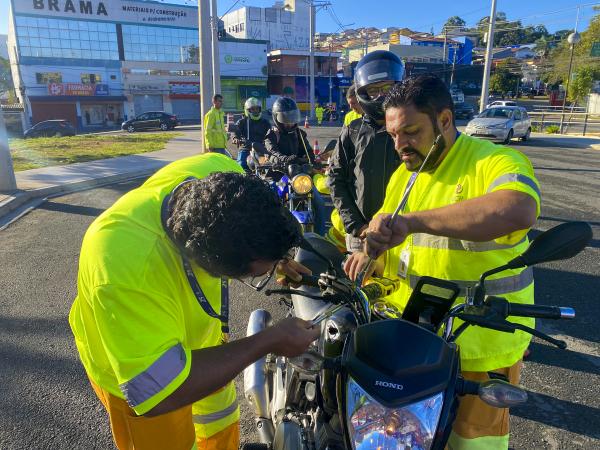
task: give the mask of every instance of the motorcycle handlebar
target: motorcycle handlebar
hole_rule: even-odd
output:
[[[575,309],[568,307],[564,307],[541,305],[529,305],[509,303],[509,310],[508,315],[511,316],[530,317],[544,319],[573,319],[575,316]]]
[[[304,275],[303,273],[301,281],[298,283],[305,286],[318,287],[319,287],[319,283],[318,283],[320,278],[318,276],[308,275]]]

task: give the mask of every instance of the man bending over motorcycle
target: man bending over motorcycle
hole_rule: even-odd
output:
[[[463,303],[468,286],[473,286],[482,272],[501,265],[519,255],[528,247],[527,233],[536,221],[540,211],[540,189],[529,160],[521,152],[459,133],[455,125],[452,98],[445,84],[436,76],[424,75],[409,79],[393,88],[384,102],[386,128],[403,163],[393,174],[387,187],[384,204],[364,233],[367,251],[371,257],[379,257],[379,268],[386,277],[401,278],[401,288],[388,299],[402,311],[420,277],[427,276],[454,281],[462,287],[458,302]],[[491,376],[505,378],[516,384],[519,380],[522,356],[530,341],[530,335],[518,331],[512,334],[471,326],[457,340],[460,350],[462,372],[465,378],[480,381],[487,380]],[[507,449],[509,441],[509,415],[507,410],[490,407],[476,396],[468,396],[461,399],[457,417],[448,444],[451,449]],[[509,302],[534,304],[534,286],[531,268],[506,271],[489,281],[487,294],[505,297]],[[353,280],[368,261],[365,252],[351,255],[344,267]],[[392,220],[392,216],[406,191],[409,199],[400,214]],[[534,319],[511,317],[511,321],[534,327]],[[407,187],[413,181],[412,191]]]
[[[120,450],[173,450],[208,449],[237,450],[239,443],[239,412],[233,380],[244,368],[268,353],[289,356],[300,355],[319,334],[319,330],[299,319],[288,318],[250,337],[228,342],[229,281],[236,278],[260,291],[275,273],[275,265],[283,259],[280,267],[298,281],[297,264],[286,259],[289,248],[300,244],[301,232],[297,222],[263,181],[243,174],[238,164],[224,155],[204,154],[174,162],[157,172],[140,187],[126,194],[92,223],[84,238],[79,263],[78,292],[69,316],[79,354],[93,389],[107,411],[115,444]]]

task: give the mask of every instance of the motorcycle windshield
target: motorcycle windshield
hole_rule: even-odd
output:
[[[443,403],[443,393],[439,393],[420,401],[398,408],[387,408],[381,405],[370,396],[350,377],[347,384],[346,395],[346,414],[350,438],[353,450],[395,450],[409,448],[413,450],[427,450],[431,448],[441,414]],[[394,385],[397,389],[399,385]]]

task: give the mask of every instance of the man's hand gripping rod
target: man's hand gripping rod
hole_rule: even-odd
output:
[[[404,210],[410,193],[419,175],[425,166],[431,154],[439,145],[442,139],[442,135],[438,134],[426,156],[414,177],[412,177],[402,197],[400,202],[391,217],[389,223],[391,225],[399,214]],[[363,269],[358,275],[356,279],[357,286],[362,286],[367,273],[371,270],[372,265],[375,263],[375,259],[371,258],[367,251],[366,244],[366,235],[365,237],[365,252],[369,258],[368,262]]]

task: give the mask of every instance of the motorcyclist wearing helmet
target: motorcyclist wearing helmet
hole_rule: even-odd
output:
[[[271,162],[275,163],[288,165],[294,163],[299,163],[314,162],[313,150],[308,141],[306,133],[297,126],[300,119],[300,112],[294,100],[287,97],[280,97],[274,103],[272,109],[273,120],[275,125],[270,129],[265,138],[264,144],[267,152],[270,156]]]
[[[329,181],[333,202],[341,217],[346,231],[346,244],[348,251],[358,251],[363,248],[359,236],[367,227],[369,222],[382,205],[388,181],[401,162],[395,150],[393,142],[386,130],[384,122],[385,117],[382,105],[385,95],[393,86],[401,81],[404,75],[404,65],[396,55],[388,51],[374,51],[364,56],[356,66],[354,81],[358,102],[364,112],[363,117],[354,120],[342,128],[332,160],[329,176]]]
[[[250,97],[245,101],[244,108],[244,116],[236,123],[236,127],[234,139],[234,143],[238,146],[238,156],[237,160],[241,167],[248,172],[250,171],[247,162],[253,143],[255,147],[264,148],[264,140],[266,135],[270,128],[270,124],[266,119],[262,117],[262,108],[260,100],[254,97]]]

